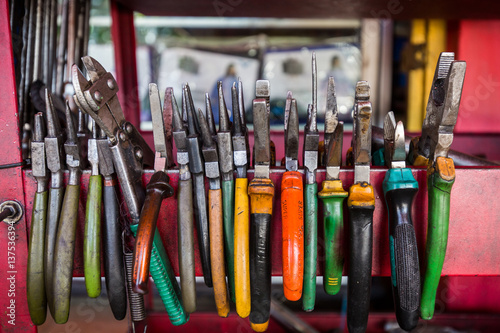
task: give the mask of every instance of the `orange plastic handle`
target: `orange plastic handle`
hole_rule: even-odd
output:
[[[296,301],[301,298],[303,286],[304,260],[304,241],[303,237],[304,229],[303,196],[303,182],[301,173],[294,171],[286,171],[282,177],[281,190],[282,226],[282,242],[283,264],[283,282],[284,294],[287,299],[291,301]]]

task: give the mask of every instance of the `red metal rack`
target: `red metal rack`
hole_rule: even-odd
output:
[[[452,192],[450,227],[448,250],[442,274],[450,277],[445,291],[446,309],[466,312],[500,312],[500,306],[497,301],[500,290],[498,284],[500,273],[500,231],[496,224],[500,222],[500,201],[496,200],[500,186],[500,168],[457,168],[457,179]],[[0,111],[0,165],[12,167],[0,169],[0,203],[6,200],[15,200],[23,206],[25,214],[14,227],[3,224],[0,228],[0,282],[0,332],[35,332],[36,328],[31,322],[28,312],[26,297],[26,281],[27,241],[31,219],[33,195],[35,191],[35,182],[29,170],[23,170],[21,154],[11,38],[9,27],[8,0],[2,0],[0,4],[0,56],[4,66],[0,66],[0,76],[4,80],[0,89],[0,100],[2,107]],[[117,2],[111,0],[112,18],[112,34],[115,46],[117,82],[120,86],[120,97],[125,115],[136,126],[139,121],[135,51],[135,43],[132,10]],[[386,215],[381,185],[386,170],[381,168],[372,170],[372,181],[376,194],[376,208],[374,220],[373,276],[390,276]],[[177,246],[176,203],[173,197],[166,200],[161,210],[158,226],[175,271],[178,272]],[[218,319],[215,314],[192,314],[190,324],[178,330],[193,331],[209,327],[216,331],[229,330],[234,331],[251,332],[245,321],[233,315],[228,319]],[[425,237],[427,209],[425,169],[415,169],[413,173],[421,186],[413,212],[421,258]],[[488,330],[499,325],[498,316],[481,315],[447,315],[437,316],[433,324],[456,322],[458,327],[467,328],[476,323],[475,328]],[[83,276],[81,240],[83,232],[83,216],[89,173],[83,173],[81,197],[74,276]],[[275,209],[272,232],[273,262],[273,275],[281,275],[281,248],[280,244],[281,220],[279,209]],[[343,319],[337,314],[314,313],[298,315],[304,320],[317,323],[317,329],[338,325]],[[150,329],[170,327],[166,315],[157,313],[149,317]],[[370,317],[370,331],[379,332],[383,321],[394,316],[373,313]],[[469,17],[493,17],[491,8],[481,9],[469,13]],[[346,189],[353,183],[352,169],[340,172]],[[245,7],[250,11],[260,6],[249,6],[250,2],[232,1],[242,3],[233,14],[238,17]],[[277,169],[271,174],[278,194],[282,170]],[[172,2],[170,7],[177,7],[176,15],[184,15],[189,12],[183,4]],[[370,7],[377,12],[387,7],[387,1],[374,1]],[[319,4],[315,7],[316,13],[309,11],[299,15],[305,17],[322,16]],[[172,185],[177,188],[177,171],[170,171]],[[371,16],[370,11],[361,14],[343,13],[347,17]],[[283,332],[275,323],[271,322],[270,331]],[[197,274],[201,275],[199,257],[196,257]],[[443,14],[439,8],[431,6],[435,15]],[[324,172],[318,171],[318,183],[324,179]],[[151,172],[147,171],[144,176],[144,181],[150,180]],[[275,11],[268,11],[269,16],[284,15]],[[142,0],[145,5],[159,2]],[[301,1],[293,1],[294,6],[300,6]],[[367,5],[368,1],[356,1],[362,5]],[[120,1],[130,5],[134,1]],[[320,242],[319,260],[322,259]],[[318,275],[322,270],[320,261]],[[275,200],[279,203],[279,195]]]

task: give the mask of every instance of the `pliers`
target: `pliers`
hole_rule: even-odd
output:
[[[53,259],[58,225],[65,189],[64,184],[63,169],[65,164],[63,153],[63,134],[61,128],[60,122],[53,104],[50,92],[46,89],[45,94],[47,129],[47,134],[44,140],[47,159],[47,165],[51,173],[51,177],[48,201],[47,214],[47,219],[45,235],[44,267],[45,283],[45,288],[47,296],[47,301],[50,312],[54,316],[54,305],[52,285],[53,283]]]
[[[420,309],[420,316],[427,321],[433,317],[436,293],[440,278],[445,257],[448,235],[450,207],[450,194],[455,178],[455,170],[453,160],[447,156],[453,140],[453,130],[457,120],[466,68],[466,63],[462,61],[454,61],[454,52],[443,52],[439,57],[428,102],[421,136],[413,139],[410,145],[409,162],[417,166],[427,165],[428,211],[428,225],[426,245],[426,257]]]
[[[250,197],[251,205],[250,242],[250,274],[251,308],[249,319],[253,330],[259,332],[266,331],[269,322],[271,301],[271,269],[270,242],[271,224],[273,209],[274,186],[270,176],[271,151],[270,146],[270,124],[269,120],[270,110],[268,102],[265,98],[255,98],[253,102],[254,133],[255,137],[254,146],[254,155],[255,159],[254,170],[254,176],[248,187],[248,193]],[[256,96],[269,95],[269,80],[257,80],[256,85]]]
[[[305,245],[304,264],[303,308],[303,309],[310,312],[314,309],[316,294],[317,247],[317,193],[316,172],[318,165],[319,134],[317,126],[317,70],[316,55],[313,51],[312,58],[312,103],[308,107],[308,118],[304,133],[305,135],[303,153],[303,157],[305,172],[305,190],[304,197],[305,201],[304,210],[304,241]]]
[[[198,119],[201,131],[202,145],[202,149],[205,165],[205,174],[209,180],[208,203],[209,221],[210,253],[211,269],[214,294],[218,315],[221,317],[227,317],[229,313],[229,299],[227,291],[225,266],[224,261],[224,249],[222,205],[222,193],[220,180],[219,161],[217,150],[217,146],[210,131],[207,121],[201,109],[198,109]],[[206,110],[207,115],[212,112],[211,108]]]
[[[331,295],[335,295],[340,291],[343,268],[344,258],[342,246],[343,233],[343,203],[348,194],[344,189],[340,177],[340,169],[342,162],[343,123],[338,121],[338,115],[334,79],[333,77],[329,77],[328,81],[327,96],[327,108],[325,114],[325,132],[324,137],[325,153],[326,179],[322,184],[322,190],[317,194],[323,203],[325,256],[325,260],[323,286],[326,293]]]
[[[189,170],[189,160],[187,132],[182,119],[172,88],[166,88],[165,97],[164,109],[171,108],[172,112],[173,137],[177,150],[177,161],[179,169],[179,176],[177,197],[178,213],[178,253],[182,301],[186,312],[191,313],[196,310],[196,288],[195,271],[194,248],[193,217],[193,213],[180,213],[183,212],[193,212],[193,185],[190,171]],[[170,114],[170,111],[165,112]]]
[[[31,144],[31,151],[33,175],[37,183],[37,189],[34,200],[29,243],[26,288],[28,307],[32,322],[36,325],[40,325],[45,322],[47,305],[46,290],[44,280],[44,257],[45,247],[44,243],[47,213],[48,188],[49,174],[47,167],[46,154],[44,139],[45,135],[45,124],[43,113],[40,112],[35,115],[34,122],[33,138]]]
[[[247,172],[249,157],[248,132],[245,121],[245,110],[243,100],[243,88],[241,80],[238,80],[238,84],[233,84],[232,90],[233,100],[233,112],[234,132],[232,137],[233,147],[233,158],[236,171],[235,190],[234,231],[234,269],[236,310],[239,317],[246,318],[250,313],[250,282],[249,259],[249,209],[248,186]],[[237,97],[237,104],[234,103],[234,99],[235,89]]]
[[[219,112],[219,129],[217,133],[217,144],[220,170],[222,178],[222,199],[224,243],[225,245],[224,250],[227,268],[227,272],[229,292],[231,300],[235,303],[234,258],[234,219],[235,195],[234,172],[233,156],[232,127],[229,118],[228,112],[224,98],[222,86],[222,81],[218,81],[218,88]],[[237,111],[237,93],[234,85],[231,92],[233,109],[233,113]],[[213,118],[211,108],[206,109],[207,116]],[[208,94],[205,99],[209,101]],[[213,122],[211,126],[215,127]]]
[[[209,226],[207,208],[207,200],[205,190],[204,167],[204,162],[201,150],[201,144],[199,138],[199,126],[197,117],[195,115],[194,105],[192,101],[192,97],[187,83],[183,88],[182,95],[182,118],[187,121],[188,127],[187,148],[189,159],[189,169],[191,173],[193,181],[194,207],[194,213],[197,230],[199,248],[203,274],[205,283],[208,287],[213,287],[212,278],[210,254],[210,249]]]
[[[411,169],[406,168],[405,134],[402,121],[397,123],[391,110],[385,117],[384,126],[384,159],[388,169],[383,182],[383,189],[388,211],[389,244],[391,272],[391,281],[397,321],[402,329],[409,331],[417,326],[419,315],[420,293],[420,275],[418,253],[415,231],[411,220],[412,205],[418,190],[418,183],[413,176]]]
[[[282,240],[283,270],[283,283],[284,295],[288,300],[295,301],[299,300],[302,294],[304,266],[304,216],[303,203],[304,199],[302,175],[298,170],[299,138],[299,120],[296,100],[292,98],[291,92],[288,93],[285,110],[285,161],[286,171],[283,175],[281,185]]]
[[[76,65],[72,67],[73,84],[75,93],[73,99],[81,110],[91,116],[108,137],[109,145],[115,170],[119,179],[125,202],[130,214],[132,228],[139,223],[140,212],[145,199],[145,193],[142,183],[142,164],[153,165],[154,155],[152,151],[134,126],[125,119],[117,96],[118,86],[112,74],[108,72],[93,58],[87,56],[82,59],[87,73],[90,77],[90,81],[85,78]],[[133,292],[130,285],[128,295],[131,307],[132,321],[137,322],[144,320],[143,298],[139,295]],[[129,255],[125,252],[127,275],[131,277],[132,265]],[[164,280],[164,276],[155,278],[157,284]],[[132,283],[130,278],[127,283]]]
[[[375,207],[375,201],[374,190],[370,183],[371,139],[371,121],[372,107],[369,101],[369,84],[365,81],[359,81],[356,85],[356,92],[353,116],[353,139],[354,183],[349,190],[348,202],[349,216],[349,258],[348,281],[347,320],[349,332],[366,332],[370,301],[372,262],[373,225],[373,214]]]
[[[152,176],[146,188],[146,198],[140,214],[140,220],[136,234],[136,241],[134,251],[133,280],[133,287],[135,292],[143,294],[148,292],[149,271],[151,265],[151,274],[157,285],[157,288],[172,324],[177,326],[187,323],[189,316],[181,303],[180,289],[156,226],[157,221],[162,201],[167,198],[173,196],[174,190],[169,181],[169,177],[166,171],[172,162],[172,144],[171,140],[172,130],[172,108],[167,108],[162,112],[159,92],[156,84],[150,83],[149,88],[150,104],[153,123],[154,144],[156,153],[154,167],[155,172]],[[131,230],[135,232],[135,225]]]

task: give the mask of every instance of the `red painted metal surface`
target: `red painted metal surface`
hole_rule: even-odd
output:
[[[500,21],[496,20],[488,21],[475,21],[463,20],[459,22],[458,35],[458,52],[455,58],[467,61],[467,70],[459,114],[455,132],[482,133],[500,133],[500,115],[497,104],[497,97],[500,92],[500,66],[498,66],[498,55],[500,51]]]
[[[500,221],[500,201],[491,199],[496,197],[500,183],[500,168],[480,169],[465,168],[456,170],[457,177],[452,192],[451,210],[448,249],[442,275],[459,276],[500,276],[500,230],[493,221]],[[382,184],[386,169],[381,168],[372,170],[371,182],[374,187],[376,200],[376,209],[374,215],[373,266],[372,275],[377,276],[390,276],[388,241],[387,215],[383,197]],[[176,196],[165,199],[159,213],[158,228],[175,271],[178,275],[177,228],[177,209]],[[427,219],[426,169],[414,169],[413,173],[420,186],[414,205],[413,216],[419,249],[420,258],[423,259]],[[271,241],[272,261],[272,271],[274,275],[282,275],[281,238],[281,214],[279,209],[281,176],[284,169],[273,169],[271,176],[276,189]],[[82,240],[86,195],[89,173],[85,172],[82,178],[82,185],[79,215],[79,232],[75,262],[75,276],[83,276],[82,251]],[[29,222],[32,206],[32,195],[35,190],[35,184],[30,172],[26,170],[25,185],[27,196],[27,215]],[[320,204],[318,243],[318,274],[322,273],[323,251],[323,236],[321,210]],[[353,169],[342,169],[340,176],[346,190],[353,184]],[[172,169],[169,173],[172,186],[177,190],[178,172]],[[202,275],[197,246],[195,241],[196,272],[198,276]],[[324,170],[319,170],[317,179],[319,188],[325,177]],[[149,169],[145,174],[143,179],[146,184],[153,172]],[[348,221],[348,209],[344,208],[344,222],[347,227]],[[254,177],[250,170],[249,178]]]
[[[154,332],[163,332],[167,331],[172,333],[189,332],[219,333],[224,332],[253,333],[247,318],[243,319],[239,317],[233,312],[226,318],[219,318],[216,313],[195,313],[190,315],[190,319],[188,323],[182,326],[172,326],[164,314],[160,313],[153,313],[148,316],[148,329]],[[428,321],[419,320],[419,328],[430,326],[447,326],[459,330],[472,330],[475,332],[498,332],[500,329],[500,315],[486,315],[436,314],[432,320]],[[348,332],[345,323],[345,318],[338,313],[303,313],[295,313],[301,319],[320,332]],[[382,333],[387,332],[384,328],[387,323],[396,323],[396,319],[394,313],[369,313],[367,332],[372,333]],[[280,325],[275,319],[271,317],[269,324],[268,332],[277,333],[284,333],[290,332]],[[336,331],[335,328],[345,327],[343,330]]]
[[[0,264],[2,268],[0,272],[0,332],[35,332],[36,330],[31,322],[28,312],[26,294],[26,278],[28,245],[27,244],[26,221],[25,216],[16,225],[8,225],[0,222]],[[2,165],[21,162],[21,155],[19,135],[19,120],[17,110],[17,97],[15,85],[14,65],[10,31],[8,1],[0,1],[0,54],[3,64],[0,68],[0,76],[2,80],[2,86],[0,90],[0,139],[2,151],[0,155],[0,164]],[[22,172],[21,167],[0,169],[1,190],[0,195],[0,203],[9,200],[14,200],[24,206],[24,195]]]

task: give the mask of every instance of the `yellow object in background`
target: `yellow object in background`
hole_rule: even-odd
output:
[[[425,112],[428,95],[432,84],[434,73],[436,63],[440,53],[446,50],[446,21],[437,19],[429,20],[418,19],[412,21],[410,40],[414,66],[409,70],[408,79],[408,98],[407,121],[407,132],[420,132],[422,127],[422,123],[425,116]]]

